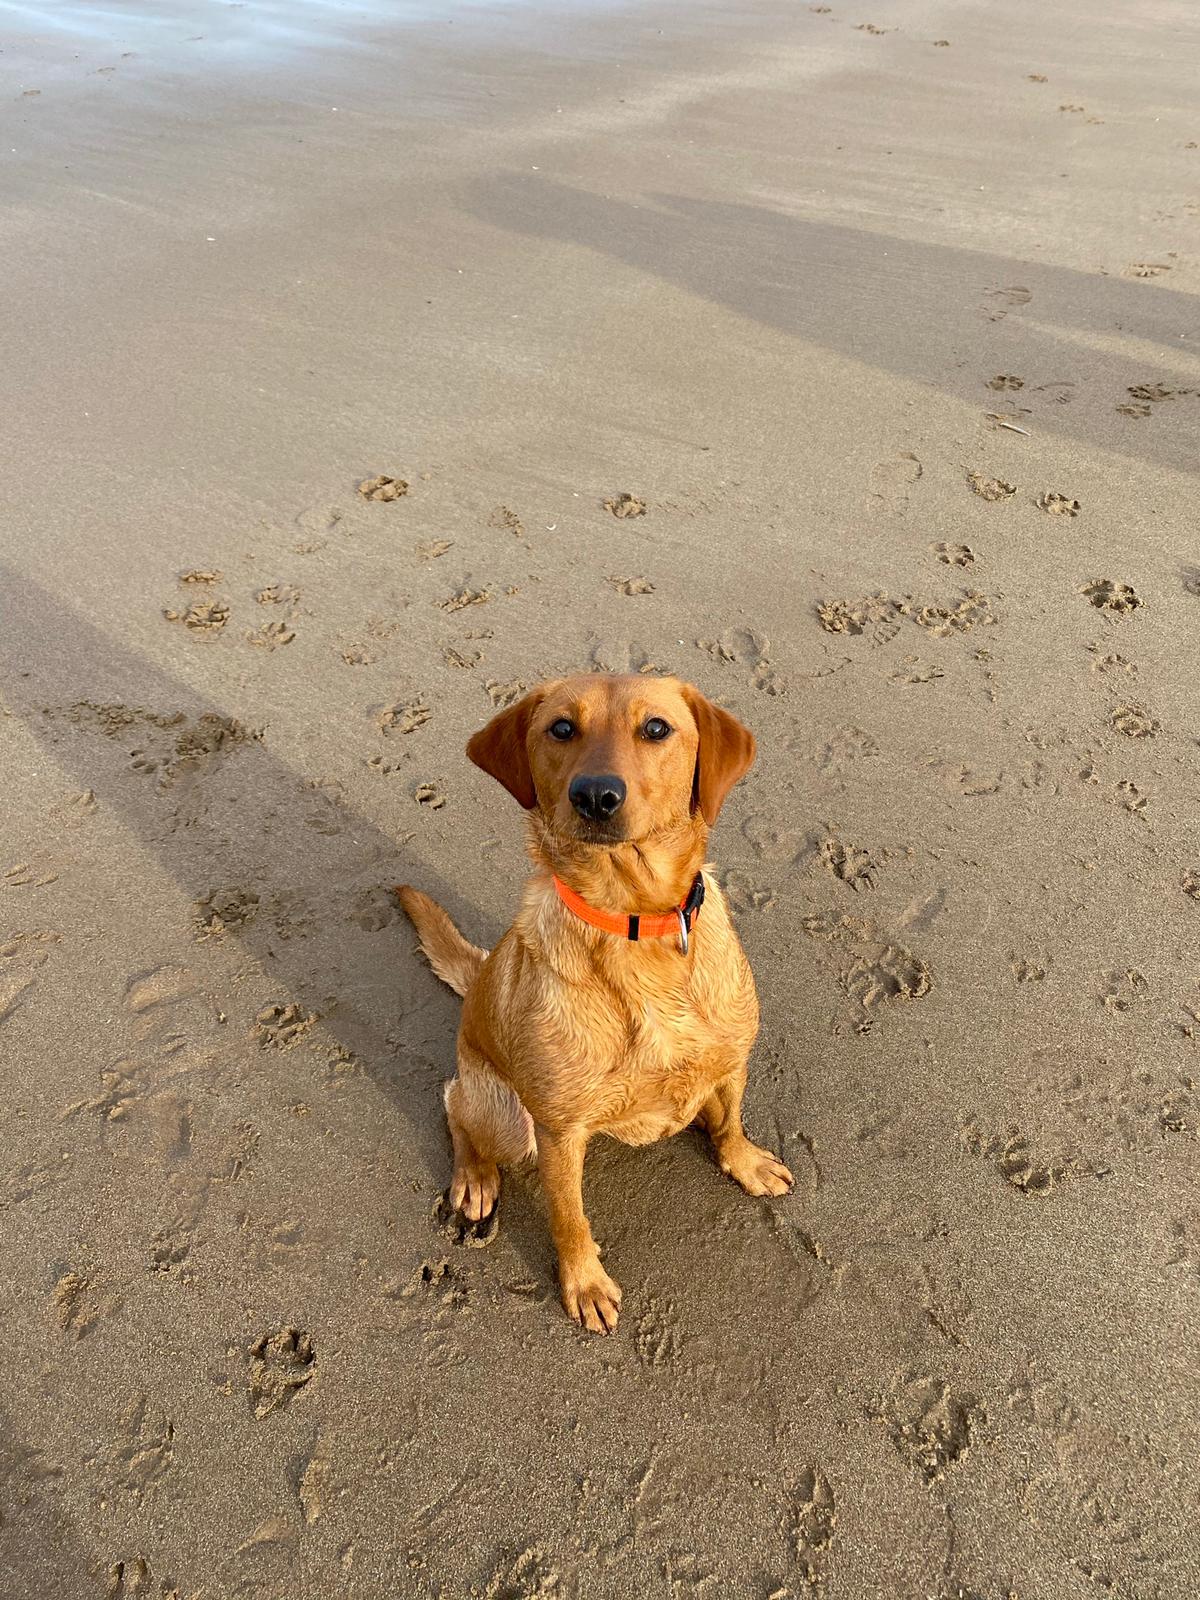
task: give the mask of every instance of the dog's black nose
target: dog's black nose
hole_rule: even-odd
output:
[[[570,801],[577,812],[589,821],[608,821],[619,809],[626,798],[626,785],[619,777],[612,775],[580,775],[571,780],[568,792]]]

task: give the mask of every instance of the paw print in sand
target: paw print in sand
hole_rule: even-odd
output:
[[[614,497],[604,500],[603,505],[615,518],[624,519],[644,516],[647,511],[647,504],[639,498],[627,492],[622,492]]]
[[[359,494],[368,500],[376,502],[390,502],[407,495],[409,487],[407,480],[381,475],[361,481],[358,487]]]
[[[969,545],[938,542],[930,545],[930,549],[942,563],[959,567],[966,567],[975,561],[975,554]]]

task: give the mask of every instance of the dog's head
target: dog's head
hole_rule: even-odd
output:
[[[711,827],[730,789],[749,770],[755,756],[755,738],[739,721],[691,686],[673,678],[591,675],[555,681],[540,687],[498,715],[469,741],[466,751],[473,762],[500,782],[528,811],[537,808],[556,834],[591,844],[610,845],[647,839],[682,825],[698,812]]]

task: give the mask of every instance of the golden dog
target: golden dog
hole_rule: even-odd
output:
[[[454,1077],[444,1096],[455,1158],[450,1199],[470,1220],[486,1218],[498,1200],[501,1167],[537,1154],[558,1261],[562,1302],[570,1315],[597,1333],[616,1327],[621,1291],[604,1269],[582,1206],[582,1172],[588,1139],[602,1132],[632,1145],[653,1142],[699,1121],[709,1134],[720,1168],[752,1195],[782,1195],[794,1181],[786,1166],[745,1136],[741,1114],[748,1058],[759,1024],[754,982],[719,888],[704,869],[708,833],[728,793],[754,762],[755,742],[749,730],[690,686],[672,678],[589,676],[549,682],[495,717],[466,747],[470,759],[502,784],[527,811],[533,866],[515,922],[490,954],[468,943],[436,902],[409,886],[397,890],[435,972],[465,998]]]

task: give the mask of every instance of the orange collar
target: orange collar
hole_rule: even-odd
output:
[[[613,913],[593,908],[578,894],[555,875],[552,880],[559,899],[580,919],[592,926],[635,942],[643,938],[679,935],[681,953],[687,955],[690,930],[694,925],[704,898],[703,876],[698,871],[684,900],[667,913],[635,914]]]

